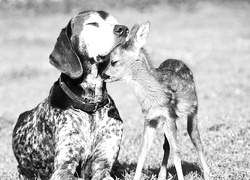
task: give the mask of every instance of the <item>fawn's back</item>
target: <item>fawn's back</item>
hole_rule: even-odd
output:
[[[154,68],[151,64],[150,59],[144,48],[142,48],[146,41],[149,31],[149,22],[144,23],[139,23],[134,25],[130,34],[130,38],[127,42],[116,47],[110,54],[110,63],[103,73],[103,77],[107,83],[119,80],[125,80],[133,89],[141,106],[143,114],[145,119],[143,141],[134,179],[135,180],[139,180],[140,176],[146,156],[149,151],[151,145],[157,128],[159,127],[163,129],[165,137],[165,141],[163,147],[164,151],[164,155],[161,167],[158,176],[158,180],[163,180],[168,179],[167,165],[170,149],[173,153],[173,158],[178,177],[179,180],[184,180],[181,163],[180,153],[177,141],[177,132],[176,119],[180,117],[186,117],[188,133],[199,155],[203,168],[205,177],[209,175],[209,169],[205,161],[203,153],[203,148],[200,137],[198,127],[197,109],[198,104],[193,76],[191,71],[181,60],[169,59],[163,62],[158,68]]]
[[[157,80],[161,85],[167,97],[168,104],[169,104],[172,109],[176,111],[176,115],[180,116],[182,114],[189,114],[193,111],[197,109],[197,107],[198,103],[196,94],[195,85],[192,72],[191,71],[186,65],[186,64],[179,60],[171,59],[167,59],[169,60],[166,60],[155,70],[157,75]]]
[[[131,31],[131,37],[125,44],[121,44],[112,51],[110,55],[110,64],[104,72],[105,76],[106,82],[110,82],[123,79],[133,88],[140,104],[141,104],[143,111],[148,112],[150,109],[154,111],[156,109],[166,108],[174,118],[183,115],[181,114],[188,115],[197,110],[197,104],[198,104],[196,95],[195,86],[191,70],[180,60],[169,59],[165,61],[156,69],[151,65],[150,59],[146,51],[143,46],[146,42],[149,27],[147,23],[138,26],[134,26]]]

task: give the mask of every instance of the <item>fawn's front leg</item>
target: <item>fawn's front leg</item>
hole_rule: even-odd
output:
[[[169,118],[168,120],[167,118],[164,127],[164,132],[170,144],[171,150],[173,155],[173,159],[175,166],[177,172],[178,180],[184,180],[184,178],[181,163],[180,152],[178,147],[177,138],[177,131],[176,120],[172,118]]]
[[[146,156],[148,153],[152,144],[156,130],[156,127],[154,127],[150,126],[149,122],[145,122],[144,127],[144,131],[142,144],[140,148],[139,157],[138,161],[134,178],[134,180],[139,180],[141,176],[142,169],[146,158]]]

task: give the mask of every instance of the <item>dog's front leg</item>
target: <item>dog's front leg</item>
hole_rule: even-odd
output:
[[[99,133],[100,140],[98,143],[97,147],[91,160],[90,159],[91,163],[92,180],[113,180],[113,179],[110,174],[112,167],[114,163],[117,158],[120,147],[120,145],[122,137],[122,122],[123,121],[112,118],[108,117],[108,118],[107,122],[105,126]]]
[[[77,166],[79,166],[80,158],[76,155],[74,155],[75,150],[71,149],[73,148],[68,148],[68,149],[64,146],[65,147],[61,149],[56,153],[57,155],[55,158],[55,169],[53,174],[51,178],[51,180],[83,180],[82,174],[77,175],[76,172]],[[76,174],[76,176],[74,175]]]
[[[93,158],[92,163],[91,171],[93,172],[92,176],[92,180],[113,180],[113,179],[110,174],[111,172],[112,167],[117,157],[119,149],[120,142],[121,138],[113,138],[103,142],[102,146],[96,152],[97,156],[94,156],[94,160]]]
[[[66,148],[62,148],[58,153],[57,151],[57,155],[55,159],[55,169],[53,174],[51,178],[51,180],[82,180],[84,179],[83,174],[78,174],[77,175],[76,170],[79,165],[80,160],[79,156],[75,155],[74,156],[75,149],[71,148],[67,149]]]
[[[76,170],[79,165],[81,166],[80,162],[82,162],[86,160],[84,155],[86,150],[87,142],[85,138],[84,137],[86,136],[81,136],[81,132],[74,127],[70,127],[72,126],[65,124],[64,125],[60,130],[60,133],[58,133],[58,138],[56,138],[56,146],[54,162],[54,172],[51,178],[51,180],[83,180],[83,173],[77,174]],[[87,137],[87,133],[86,131],[86,135]]]
[[[75,177],[74,175],[76,166],[75,167],[74,163],[70,163],[66,165],[64,165],[62,166],[57,169],[56,169],[51,178],[51,180],[84,180],[84,178]]]

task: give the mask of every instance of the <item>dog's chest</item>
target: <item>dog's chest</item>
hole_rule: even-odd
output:
[[[108,116],[108,111],[105,107],[100,110],[92,114],[89,114],[80,110],[74,109],[70,109],[66,111],[62,112],[62,113],[58,118],[57,122],[55,122],[57,127],[55,134],[56,135],[55,140],[58,146],[63,146],[64,148],[68,146],[69,148],[74,147],[78,147],[80,152],[81,147],[84,148],[84,154],[91,154],[92,150],[93,150],[92,146],[96,146],[96,144],[104,137],[102,136],[107,130],[107,126],[113,119]]]
[[[122,122],[116,114],[118,112],[113,111],[111,107],[106,107],[100,108],[97,112],[90,114],[76,109],[70,108],[66,110],[62,110],[57,108],[52,108],[46,99],[43,103],[39,104],[36,108],[19,118],[16,128],[14,129],[13,140],[13,149],[21,168],[28,169],[29,173],[36,174],[37,171],[42,176],[46,176],[54,171],[55,164],[59,164],[67,159],[78,158],[84,161],[92,156],[96,149],[102,145],[104,138],[112,138],[110,134],[121,139],[122,129]]]

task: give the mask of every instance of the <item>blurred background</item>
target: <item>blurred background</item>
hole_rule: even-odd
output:
[[[244,0],[115,0],[32,0],[0,0],[0,179],[17,179],[16,161],[12,152],[11,143],[12,129],[20,113],[33,108],[40,102],[48,96],[50,88],[58,78],[60,74],[56,69],[49,64],[49,56],[52,51],[57,38],[61,30],[76,13],[86,10],[104,10],[110,13],[122,24],[126,25],[130,28],[138,21],[151,21],[151,29],[146,48],[155,67],[159,66],[162,61],[168,58],[182,59],[190,68],[194,74],[199,102],[199,123],[205,149],[207,161],[213,174],[212,179],[235,180],[250,180],[250,174],[250,54],[250,0]],[[137,155],[143,131],[143,119],[140,108],[135,97],[128,86],[122,82],[108,84],[108,91],[114,99],[124,122],[124,135],[118,160],[125,171],[118,177],[122,179],[132,179],[137,161]],[[181,118],[178,122],[179,143],[183,162],[185,179],[201,179],[201,172],[197,154],[186,132],[186,120]],[[155,179],[162,160],[163,153],[162,148],[163,136],[160,130],[145,164],[144,179]],[[176,174],[171,160],[169,163],[169,172]]]

